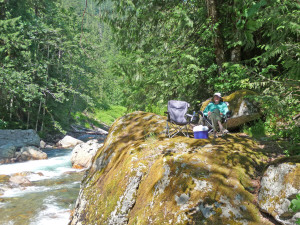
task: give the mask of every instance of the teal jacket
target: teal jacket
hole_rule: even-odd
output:
[[[203,113],[206,117],[209,111],[212,112],[216,109],[219,109],[220,113],[222,113],[224,115],[229,111],[228,108],[227,104],[224,102],[219,102],[219,104],[216,104],[212,102],[210,103],[206,106],[206,107],[203,112]]]

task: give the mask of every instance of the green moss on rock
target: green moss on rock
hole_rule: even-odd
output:
[[[131,224],[246,224],[264,224],[259,216],[259,209],[253,204],[254,196],[248,191],[252,186],[251,180],[259,169],[263,168],[266,157],[260,150],[253,140],[229,134],[226,139],[206,140],[198,140],[180,136],[170,139],[166,138],[164,133],[166,118],[154,114],[142,112],[135,112],[118,119],[112,126],[104,144],[98,151],[93,161],[93,165],[87,173],[82,183],[81,193],[77,202],[75,212],[70,224],[114,224],[122,224],[126,223]]]

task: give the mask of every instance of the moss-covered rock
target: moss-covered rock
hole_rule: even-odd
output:
[[[232,113],[232,117],[228,120],[227,125],[228,128],[234,128],[242,125],[246,123],[259,118],[260,116],[258,107],[251,101],[250,101],[245,97],[247,96],[256,95],[256,93],[252,91],[248,90],[239,90],[227,96],[223,96],[223,101],[228,102],[229,104],[229,109]],[[211,98],[203,102],[201,107],[201,111],[203,111],[207,105],[211,102]]]
[[[297,156],[290,159],[282,160],[278,160],[270,165],[266,170],[262,178],[261,182],[261,186],[258,198],[261,209],[273,216],[278,222],[289,225],[296,224],[296,222],[300,217],[300,212],[292,212],[289,208],[291,200],[295,198],[296,194],[300,193],[300,156]]]
[[[154,114],[141,112],[135,112],[118,119],[112,126],[104,143],[95,156],[91,167],[87,172],[82,182],[82,186],[75,206],[75,210],[70,224],[206,224],[272,224],[261,219],[259,210],[255,204],[255,196],[251,193],[254,189],[252,178],[256,177],[257,170],[263,169],[266,158],[253,140],[235,135],[229,135],[224,139],[217,139],[199,140],[179,136],[171,139],[165,138],[165,128],[166,118]]]

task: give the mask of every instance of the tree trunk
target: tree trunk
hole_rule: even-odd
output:
[[[206,0],[206,1],[208,16],[211,20],[211,25],[212,29],[214,27],[215,34],[214,43],[216,59],[216,64],[217,62],[219,72],[222,72],[223,69],[222,66],[225,60],[224,46],[224,42],[222,37],[221,32],[219,25],[217,25],[218,21],[218,14],[216,4],[217,6],[217,0]]]
[[[27,124],[26,129],[29,129],[30,115],[30,110],[29,112],[31,105],[30,101],[29,103],[29,107],[27,113]]]
[[[36,132],[38,129],[38,124],[40,112],[41,112],[42,100],[40,100],[39,109],[38,110],[36,123],[35,130]]]
[[[3,20],[6,18],[6,15],[5,2],[1,2],[3,3],[0,3],[0,19]]]
[[[40,131],[43,132],[44,124],[45,115],[46,111],[46,106],[47,96],[45,96],[44,102],[43,113],[42,118],[41,127]]]
[[[14,99],[13,101],[13,98],[15,97],[11,97],[10,103],[10,107],[9,120],[10,122],[12,120],[13,106]]]
[[[242,46],[238,45],[234,47],[231,52],[231,61],[235,63],[237,63],[241,61],[241,47]]]

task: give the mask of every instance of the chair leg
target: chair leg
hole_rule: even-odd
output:
[[[189,128],[190,125],[188,123],[186,126],[186,132],[188,138],[189,136],[189,132],[188,134]]]
[[[166,125],[166,137],[167,135],[170,139],[170,132],[168,122],[167,120]]]

